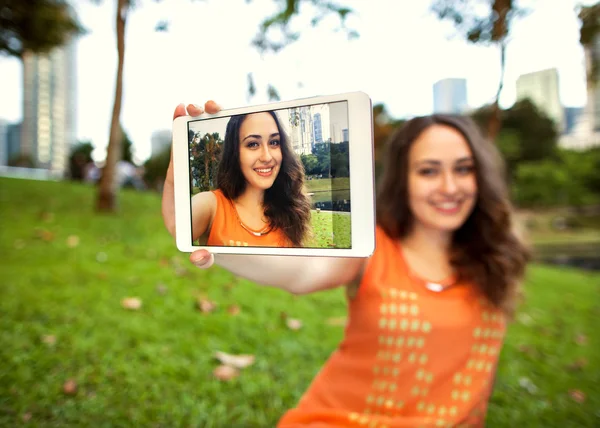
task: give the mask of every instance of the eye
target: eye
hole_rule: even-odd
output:
[[[456,168],[456,171],[460,174],[466,175],[470,174],[475,171],[473,170],[475,169],[473,165],[463,165],[465,166],[460,166]]]
[[[251,141],[246,144],[246,147],[251,148],[255,148],[259,146],[259,143],[255,141]]]
[[[280,140],[276,139],[270,141],[270,144],[274,146],[279,146],[280,144]]]
[[[432,176],[436,174],[437,172],[438,171],[434,168],[423,168],[418,171],[419,175],[426,176]]]

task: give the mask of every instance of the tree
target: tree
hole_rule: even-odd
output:
[[[600,68],[600,58],[594,45],[600,31],[600,2],[594,5],[581,8],[578,15],[581,23],[580,32],[580,43],[584,49],[586,60],[586,71],[588,95],[595,94]],[[595,96],[588,96],[587,100],[589,111],[594,115],[597,108],[596,103]]]
[[[121,132],[122,138],[121,147],[122,151],[121,160],[134,164],[133,155],[133,143],[130,139],[128,135],[121,126]]]
[[[117,0],[116,17],[116,28],[118,60],[114,101],[110,129],[109,140],[105,165],[98,189],[97,210],[101,212],[113,212],[116,208],[116,196],[118,188],[118,184],[116,178],[116,167],[121,154],[122,132],[120,121],[123,87],[123,75],[125,48],[125,26],[131,0]]]
[[[90,141],[86,141],[84,142],[80,142],[73,147],[69,159],[69,179],[77,181],[83,181],[85,178],[85,168],[89,163],[93,162],[92,153],[94,151],[94,147]]]
[[[65,45],[72,37],[85,32],[68,3],[63,0],[3,0],[0,6],[0,53],[22,59],[25,53],[46,54],[55,48]]]
[[[375,174],[377,179],[381,173],[382,167],[381,163],[385,145],[396,129],[402,126],[405,121],[401,119],[395,119],[390,116],[383,104],[377,104],[373,106],[374,145],[375,167]]]
[[[496,137],[496,142],[507,164],[509,178],[514,179],[518,165],[524,162],[536,162],[557,157],[558,134],[554,121],[538,108],[528,98],[515,103],[510,109],[502,111],[500,119],[504,125]],[[493,106],[486,105],[471,113],[473,118],[483,130],[494,112]]]
[[[526,9],[517,7],[516,0],[433,0],[431,8],[439,19],[451,21],[457,30],[469,43],[498,46],[500,57],[500,77],[497,91],[492,106],[492,113],[489,118],[485,132],[492,141],[496,140],[502,124],[501,119],[501,111],[499,105],[499,99],[503,88],[506,57],[506,49],[509,39],[511,24],[518,17],[523,16],[527,13]]]
[[[111,127],[104,172],[100,183],[97,204],[97,211],[112,212],[116,211],[117,185],[115,178],[115,170],[121,151],[121,139],[120,118],[123,87],[123,69],[125,50],[125,27],[128,14],[135,2],[134,0],[117,0],[116,19],[118,62],[114,103],[111,123]],[[330,13],[338,13],[344,28],[345,17],[352,12],[350,8],[338,6],[329,2],[322,3],[317,0],[286,0],[281,10],[273,15],[266,18],[259,26],[259,31],[251,44],[262,53],[279,51],[299,38],[299,33],[290,31],[289,25],[294,16],[300,14],[300,4],[309,2],[316,8],[317,12],[312,21],[312,25],[315,26]],[[282,31],[284,37],[283,41],[275,41],[268,35],[271,29]],[[277,99],[279,95],[274,87],[269,85],[267,90],[270,99]],[[160,21],[156,27],[156,31],[168,31],[168,21]],[[349,37],[354,38],[358,35],[355,31],[349,31]],[[249,87],[253,88],[252,76],[248,75]],[[247,0],[249,4],[253,0]],[[93,0],[97,2],[102,0]]]

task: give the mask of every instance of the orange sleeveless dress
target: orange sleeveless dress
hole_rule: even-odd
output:
[[[207,245],[212,246],[223,246],[272,247],[291,247],[290,242],[282,231],[278,229],[272,230],[268,234],[260,236],[256,236],[242,227],[234,206],[230,200],[219,190],[213,191],[217,200],[217,206],[215,216],[212,223],[207,241]]]
[[[349,319],[343,340],[316,377],[296,407],[283,415],[278,424],[278,428],[312,427],[316,428],[351,427],[395,428],[406,427],[466,427],[483,426],[496,368],[505,333],[506,323],[504,316],[465,283],[439,293],[428,290],[422,281],[411,275],[398,243],[389,238],[381,228],[377,227],[375,252],[368,264],[356,295],[349,301]]]

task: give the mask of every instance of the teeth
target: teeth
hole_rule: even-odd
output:
[[[263,173],[267,173],[271,171],[272,169],[273,168],[270,168],[266,169],[256,169],[257,172]]]
[[[439,206],[443,209],[453,209],[457,207],[458,205],[457,203],[449,202],[450,203],[446,203],[438,204],[438,207]]]

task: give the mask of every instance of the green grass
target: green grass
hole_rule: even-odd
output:
[[[119,216],[99,215],[93,212],[95,189],[84,185],[0,179],[0,250],[1,258],[0,317],[0,427],[22,426],[25,415],[29,426],[44,427],[90,426],[97,427],[264,427],[273,426],[282,413],[296,402],[343,336],[342,328],[329,325],[326,319],[344,316],[346,308],[341,288],[300,298],[242,280],[218,268],[202,271],[187,263],[187,255],[178,253],[162,224],[159,195],[122,192]],[[600,316],[600,275],[533,265],[527,283],[527,301],[520,319],[510,328],[489,413],[489,427],[594,427],[600,425],[600,334],[597,327]],[[213,351],[255,354],[256,362],[232,382],[218,382],[211,373],[217,365]],[[206,314],[196,310],[196,297],[205,296],[219,304],[214,312]],[[128,311],[119,306],[122,297],[138,297],[144,302],[140,311]],[[303,328],[297,331],[287,329],[281,313],[302,320]],[[62,386],[67,379],[74,379],[79,387],[76,396],[63,395]],[[569,397],[569,389],[583,391],[586,400],[580,404]],[[80,239],[78,247],[70,248],[66,241],[72,234]],[[236,316],[228,314],[227,307],[238,304],[242,311]],[[526,377],[536,388],[530,392],[519,384]],[[57,342],[52,346],[42,341],[43,335],[53,335]],[[582,368],[570,368],[577,361]]]
[[[313,231],[313,238],[312,242],[308,243],[306,247],[333,248],[351,248],[351,215],[343,213],[311,211],[311,220]]]

